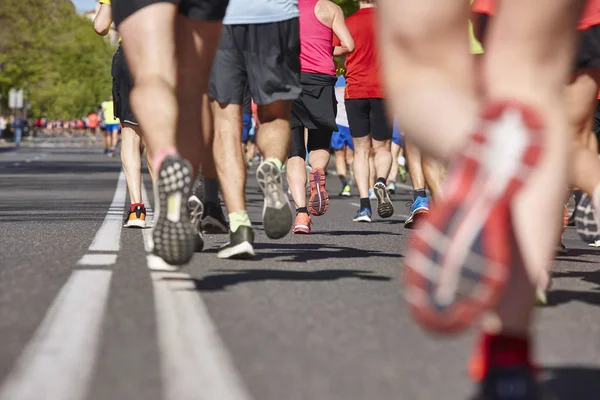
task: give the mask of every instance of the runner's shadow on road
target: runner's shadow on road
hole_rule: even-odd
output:
[[[398,236],[402,235],[399,233],[384,231],[359,231],[355,230],[343,231],[338,230],[336,231],[321,231],[314,233],[319,235],[334,236],[370,236],[383,235]]]
[[[327,259],[329,260],[341,258],[346,259],[354,259],[375,257],[394,258],[403,257],[400,254],[369,250],[352,247],[339,246],[326,244],[319,244],[303,243],[299,244],[289,243],[258,243],[254,246],[259,252],[253,260],[259,261],[277,258],[280,262],[303,262]]]
[[[206,292],[221,291],[231,286],[251,282],[281,281],[298,282],[335,281],[342,279],[356,279],[368,281],[387,282],[393,280],[390,277],[374,274],[373,271],[357,270],[336,270],[332,269],[312,271],[285,270],[267,269],[252,269],[250,270],[218,270],[219,274],[210,275],[201,279],[192,278],[196,290],[200,292]],[[175,280],[187,279],[174,277],[172,278],[167,277],[162,279]]]
[[[596,306],[600,306],[600,270],[594,271],[565,271],[553,272],[551,276],[555,279],[564,278],[578,278],[582,281],[595,285],[597,287],[584,291],[580,291],[564,290],[560,289],[552,290],[548,293],[548,302],[547,306],[551,307],[560,305],[575,301],[581,302]]]
[[[548,375],[542,382],[543,388],[554,396],[549,399],[556,400],[598,400],[600,391],[600,368],[584,367],[574,366],[576,367],[553,367],[544,369],[544,375]]]

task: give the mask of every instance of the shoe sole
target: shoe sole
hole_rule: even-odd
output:
[[[255,252],[253,246],[249,242],[245,241],[235,246],[225,249],[219,251],[217,255],[218,259],[233,259],[231,258],[240,259],[245,259],[250,258],[255,256]]]
[[[295,234],[310,234],[310,228],[306,226],[296,226],[298,227],[294,227],[293,232]]]
[[[577,206],[575,212],[575,222],[577,233],[584,242],[589,243],[594,243],[600,239],[600,226],[596,220],[596,216],[592,199],[588,195],[584,193]]]
[[[377,198],[377,204],[378,202],[377,209],[378,215],[382,218],[387,218],[391,217],[394,213],[394,208],[390,198],[386,186],[380,186],[376,185],[375,190],[375,194]]]
[[[407,220],[403,226],[407,229],[415,229],[420,223],[429,213],[429,209],[427,208],[421,208],[423,209],[418,209],[413,212],[413,216],[411,220]]]
[[[142,220],[127,220],[129,221],[125,224],[124,225],[125,228],[140,228],[142,229],[146,228],[146,221]]]
[[[407,253],[404,278],[405,296],[415,320],[428,330],[446,333],[454,333],[465,329],[478,317],[497,303],[508,281],[511,265],[516,262],[522,262],[514,235],[510,210],[513,199],[540,160],[542,152],[542,126],[535,113],[523,106],[503,103],[489,105],[484,111],[480,128],[470,139],[449,175],[445,185],[447,200],[431,210],[427,218],[412,235]]]
[[[317,168],[309,173],[310,188],[310,196],[308,210],[311,215],[316,216],[320,216],[326,213],[329,205],[329,196],[325,188],[326,180],[326,176],[324,172],[321,168]]]
[[[288,197],[283,188],[282,175],[277,166],[269,162],[263,162],[257,169],[256,174],[257,180],[264,197],[263,216],[263,227],[268,238],[273,239],[279,239],[284,237],[289,233],[292,228],[293,222],[293,217],[291,208]]]
[[[355,218],[354,217],[353,222],[368,222],[368,223],[372,222],[370,217],[360,217],[359,218]]]
[[[154,248],[153,253],[161,258],[167,263],[174,266],[184,265],[190,261],[195,251],[198,235],[195,231],[191,221],[187,203],[189,198],[191,178],[191,167],[189,163],[178,156],[168,156],[161,164],[154,187],[154,195],[156,208],[153,235]]]
[[[351,197],[351,194],[346,192],[344,192],[340,194],[342,197]]]

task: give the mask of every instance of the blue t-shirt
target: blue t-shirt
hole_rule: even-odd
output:
[[[283,21],[299,17],[298,0],[230,0],[223,22],[226,25],[251,24],[259,24]]]

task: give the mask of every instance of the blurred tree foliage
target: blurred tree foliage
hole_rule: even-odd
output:
[[[78,15],[70,0],[0,0],[0,93],[4,111],[7,106],[8,91],[13,87],[26,89],[26,98],[31,104],[30,116],[44,116],[50,118],[71,118],[80,117],[95,109],[100,102],[108,98],[111,92],[111,60],[114,49],[102,38],[95,34],[90,21]]]
[[[358,0],[332,0],[336,3],[341,7],[344,12],[344,15],[347,17],[358,10],[359,6],[358,5]],[[337,75],[345,75],[345,70],[343,58],[337,57],[335,58],[336,70]]]

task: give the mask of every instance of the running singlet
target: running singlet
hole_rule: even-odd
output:
[[[226,25],[233,25],[240,24],[244,25],[251,24],[258,24],[279,22],[299,17],[299,10],[297,0],[229,0],[229,4],[223,22]]]
[[[106,125],[107,124],[117,124],[119,123],[119,119],[115,118],[114,111],[114,103],[111,99],[111,101],[106,101],[102,103],[103,119]]]
[[[300,59],[302,72],[315,73],[335,76],[335,64],[332,55],[333,43],[333,33],[332,29],[324,25],[315,15],[315,6],[319,0],[299,0],[298,3],[301,17],[299,21],[300,35]]]
[[[586,30],[592,27],[600,24],[600,0],[588,0],[577,28],[579,30]],[[472,8],[474,12],[482,14],[493,15],[496,8],[496,0],[474,0]]]
[[[347,18],[346,23],[349,31],[355,42],[355,50],[346,56],[346,83],[345,98],[350,99],[373,98],[384,98],[382,86],[380,80],[380,65],[377,50],[377,45],[374,28],[377,22],[377,11],[375,7],[361,9]],[[341,44],[339,39],[334,35],[334,46],[338,46]]]

